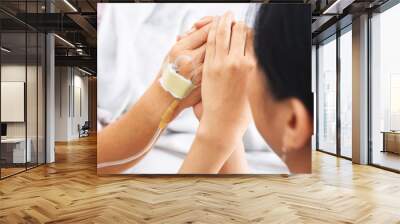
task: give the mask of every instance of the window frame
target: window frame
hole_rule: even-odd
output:
[[[328,38],[323,39],[316,44],[316,105],[316,151],[322,152],[328,154],[349,160],[352,160],[352,158],[342,155],[341,150],[341,129],[340,106],[340,92],[341,71],[340,62],[341,58],[340,57],[340,37],[348,32],[352,32],[352,22],[340,29],[337,29],[336,32],[327,37]],[[331,41],[336,41],[336,102],[336,149],[335,153],[330,152],[319,147],[320,143],[319,142],[319,112],[320,108],[319,101],[320,90],[319,81],[320,76],[319,69],[319,58],[320,60],[319,52],[319,48],[322,43],[326,44]]]
[[[368,135],[368,146],[367,159],[368,165],[379,168],[385,170],[397,173],[400,173],[400,169],[398,170],[393,168],[378,164],[373,162],[373,144],[372,115],[373,117],[372,108],[373,104],[372,103],[372,95],[373,91],[372,84],[372,63],[373,65],[372,59],[373,55],[372,46],[373,37],[372,39],[372,19],[374,18],[374,14],[380,14],[400,4],[400,0],[389,0],[381,5],[373,9],[368,11],[368,29],[367,33],[368,47],[367,61],[368,65],[367,73],[368,91],[368,109],[367,113],[368,119],[368,131],[367,129]]]

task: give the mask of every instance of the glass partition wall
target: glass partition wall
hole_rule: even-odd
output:
[[[368,101],[368,133],[369,137],[368,142],[368,164],[391,170],[400,173],[400,65],[399,61],[400,55],[400,27],[398,23],[400,19],[400,4],[396,1],[389,0],[369,13],[368,38],[369,42],[368,49],[369,54],[368,61]],[[316,107],[317,113],[317,150],[332,154],[352,160],[352,40],[352,29],[351,24],[342,30],[338,30],[335,35],[317,44],[317,103]]]
[[[1,48],[0,65],[0,80],[1,84],[0,88],[1,92],[0,103],[1,138],[0,151],[0,178],[2,179],[15,174],[45,163],[45,72],[45,35],[26,24],[16,21],[10,15],[0,12],[0,19],[6,19],[13,22],[13,29],[8,29],[7,24],[0,23],[0,44]],[[26,12],[37,12],[34,10],[39,10],[38,1],[28,3],[21,1],[18,6]]]
[[[348,158],[352,158],[352,38],[351,25],[341,31],[340,41],[339,58],[340,82],[339,93],[340,105],[339,109],[340,113],[339,115],[340,119],[340,130],[340,156]]]
[[[400,171],[400,65],[399,61],[400,55],[400,27],[398,24],[400,20],[400,4],[398,4],[382,12],[378,12],[372,15],[370,31],[371,39],[371,52],[370,97],[370,112],[369,110],[370,122],[370,160],[371,164],[393,170]]]
[[[319,43],[317,49],[317,95],[318,93],[317,102],[317,150],[340,156],[349,159],[352,157],[352,43],[351,24],[332,36]]]
[[[336,53],[337,49],[336,42],[336,36],[333,36],[319,44],[317,51],[318,57],[318,95],[318,125],[318,133],[317,146],[319,150],[334,154],[336,153],[336,135],[337,131],[336,126],[336,83],[337,79],[336,64]]]
[[[26,111],[25,107],[26,91],[26,32],[4,33],[2,31],[1,38],[2,53],[1,60],[1,87],[1,109],[1,142],[0,146],[1,154],[1,178],[26,170],[26,162],[30,163],[31,151],[26,149],[31,145],[27,143],[26,132]]]

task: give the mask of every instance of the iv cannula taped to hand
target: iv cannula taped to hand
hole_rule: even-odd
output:
[[[139,158],[149,151],[155,143],[163,131],[172,119],[176,110],[179,105],[180,101],[189,95],[196,87],[192,81],[194,77],[193,73],[194,69],[194,64],[191,56],[183,55],[178,57],[177,57],[174,63],[166,63],[163,68],[161,76],[159,82],[163,89],[174,97],[174,100],[167,108],[162,115],[156,132],[149,142],[142,151],[125,159],[100,163],[97,166],[97,168],[101,168],[125,164],[133,161]],[[184,60],[188,61],[192,64],[191,74],[188,75],[192,78],[190,80],[180,74],[178,68],[179,62]]]

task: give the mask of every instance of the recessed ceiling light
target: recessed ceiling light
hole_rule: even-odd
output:
[[[73,48],[75,48],[75,45],[74,45],[70,42],[60,36],[56,34],[53,35],[68,45]]]
[[[324,11],[322,14],[326,15],[327,14],[342,14],[344,9],[354,2],[356,0],[336,0],[325,10]]]
[[[78,11],[68,0],[64,0],[64,3],[68,5],[74,12],[78,12]]]
[[[12,51],[4,47],[1,47],[1,51],[3,51],[7,53],[10,53]]]
[[[78,67],[78,71],[79,70],[84,73],[90,76],[91,76],[93,75],[89,72]]]

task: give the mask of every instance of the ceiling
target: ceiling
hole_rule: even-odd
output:
[[[104,0],[47,0],[47,5],[45,0],[0,0],[0,23],[3,34],[3,45],[13,49],[13,56],[24,55],[25,47],[25,40],[24,35],[26,28],[28,31],[51,32],[55,32],[58,36],[55,40],[56,65],[81,66],[96,73],[97,41],[97,37],[96,33],[97,25],[97,18],[96,5],[100,2],[138,2],[133,0],[118,1]],[[347,21],[351,22],[351,16],[369,9],[373,9],[388,0],[287,0],[284,2],[303,2],[311,5],[313,15],[312,20],[312,34],[314,43],[336,31],[338,25],[345,26]],[[28,40],[28,59],[30,52],[34,53],[35,49],[35,45]],[[277,2],[277,0],[270,0],[267,2]],[[344,22],[338,23],[339,19]]]
[[[3,59],[15,60],[23,58],[27,51],[27,57],[32,58],[37,49],[31,42],[33,35],[27,34],[28,45],[25,44],[25,31],[37,33],[52,32],[58,35],[55,38],[55,43],[56,65],[69,66],[78,66],[91,72],[96,74],[97,40],[96,29],[97,25],[96,6],[99,1],[93,0],[47,0],[47,5],[45,0],[0,0],[0,21],[2,33],[2,45],[13,50],[9,53],[5,54],[2,52]]]

